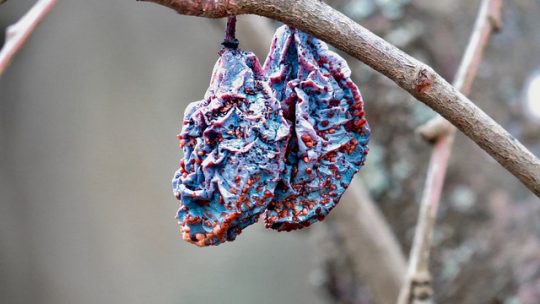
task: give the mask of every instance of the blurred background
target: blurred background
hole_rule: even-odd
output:
[[[326,221],[304,231],[281,233],[265,230],[260,223],[245,230],[237,241],[210,248],[197,248],[180,240],[175,217],[177,202],[171,191],[170,181],[181,157],[176,138],[186,104],[203,97],[222,39],[223,21],[181,16],[161,6],[133,1],[71,1],[59,1],[0,78],[0,303],[386,303],[384,284],[372,287],[374,273],[362,272],[363,266],[373,262],[358,243],[354,250],[344,245],[350,235],[365,234],[378,235],[378,229],[362,231],[337,229],[346,210],[363,198],[350,195]],[[457,135],[435,233],[432,265],[437,303],[540,303],[540,201],[466,137]],[[364,188],[381,211],[398,243],[400,254],[409,252],[431,146],[415,137],[414,129],[435,114],[389,81],[352,58],[346,57],[363,93],[373,134],[368,162],[356,183]],[[536,154],[540,156],[540,77],[540,0],[507,0],[503,9],[503,30],[492,38],[473,89],[472,99]],[[430,65],[451,81],[468,39],[480,1],[431,0],[339,0],[327,2],[397,46]],[[274,28],[279,25],[261,17],[239,17],[239,38],[243,48],[255,51],[263,61]],[[30,0],[11,0],[0,6],[0,27],[3,32],[35,3]],[[397,291],[388,284],[387,294],[393,296]]]

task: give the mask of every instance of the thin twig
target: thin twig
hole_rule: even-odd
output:
[[[446,121],[446,126],[437,122],[445,119],[441,117],[427,124],[427,130],[434,134],[438,133],[435,138],[435,144],[430,161],[414,239],[410,255],[408,272],[398,300],[398,304],[429,303],[432,299],[431,277],[429,270],[429,261],[431,242],[435,221],[452,146],[455,137],[456,129]],[[501,14],[502,0],[483,0],[480,7],[474,28],[461,63],[455,77],[454,86],[464,94],[469,94],[484,52],[492,32],[499,29],[501,22]]]
[[[389,78],[411,94],[448,120],[489,154],[540,198],[540,161],[525,147],[489,116],[428,66],[405,53],[321,1],[303,0],[153,0],[146,0],[169,7],[182,14],[213,18],[220,18],[233,15],[246,14],[255,14],[281,21],[317,37],[348,53]]]
[[[6,31],[6,40],[4,45],[0,51],[0,75],[2,74],[9,64],[14,56],[21,48],[40,22],[51,10],[58,0],[38,0],[34,6],[16,23],[8,27]]]

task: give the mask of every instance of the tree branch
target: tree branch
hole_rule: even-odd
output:
[[[348,53],[386,76],[448,120],[489,154],[533,192],[540,197],[540,162],[532,153],[491,118],[428,66],[401,51],[321,1],[304,0],[148,0],[169,7],[182,14],[213,18],[242,14],[256,14],[278,20],[307,32],[323,40]]]
[[[40,22],[50,11],[58,0],[38,0],[36,4],[16,23],[8,27],[6,31],[6,40],[4,45],[0,51],[0,75],[2,74],[9,64],[14,56],[21,48]]]
[[[425,134],[434,135],[435,144],[430,161],[417,224],[413,244],[410,255],[408,272],[400,293],[398,304],[408,304],[420,302],[425,303],[431,301],[432,297],[431,277],[429,269],[429,262],[431,242],[436,217],[452,146],[455,137],[456,129],[440,116],[427,123],[424,127]],[[493,31],[499,29],[501,25],[501,14],[502,0],[483,0],[480,7],[473,31],[456,75],[454,83],[455,88],[468,95],[471,89],[486,46]]]
[[[333,211],[333,224],[342,237],[344,250],[343,254],[348,255],[352,260],[355,272],[366,285],[375,303],[392,303],[398,295],[406,272],[406,262],[399,244],[384,216],[370,197],[361,180],[356,176],[341,200],[340,206]]]

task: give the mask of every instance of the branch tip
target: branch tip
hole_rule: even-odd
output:
[[[0,75],[3,73],[15,55],[22,47],[28,38],[45,16],[49,13],[58,0],[38,0],[30,10],[14,24],[7,27],[6,32],[6,40],[3,46],[0,50]]]

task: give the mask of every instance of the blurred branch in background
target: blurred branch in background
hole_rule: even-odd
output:
[[[334,298],[340,303],[362,303],[359,298],[369,298],[369,303],[393,303],[397,297],[406,271],[406,262],[398,242],[386,220],[369,195],[361,180],[356,176],[341,200],[339,208],[335,208],[331,217],[324,221],[322,227],[318,229],[320,234],[318,243],[322,256],[323,284]],[[366,292],[362,294],[362,285]]]
[[[42,20],[51,10],[57,2],[57,0],[38,0],[34,6],[16,23],[8,27],[6,31],[6,38],[5,43],[0,52],[0,75],[2,74],[9,64],[14,56],[21,48],[31,34]],[[6,1],[1,0],[0,4]]]
[[[433,294],[429,264],[430,250],[433,231],[438,208],[452,146],[455,137],[456,129],[439,115],[422,127],[420,132],[426,134],[433,134],[434,138],[428,140],[436,140],[430,161],[414,239],[409,259],[409,267],[406,279],[400,294],[398,304],[428,303],[432,301]],[[493,31],[499,30],[501,26],[501,16],[502,0],[483,0],[469,41],[454,81],[454,86],[465,95],[469,95],[483,55],[484,50],[487,45]],[[433,121],[437,122],[442,121],[439,125]]]

